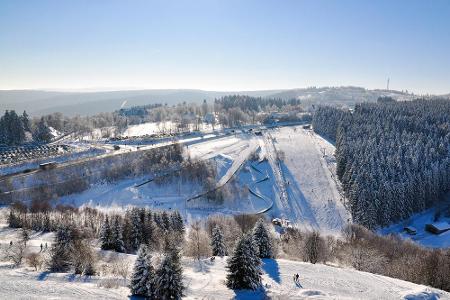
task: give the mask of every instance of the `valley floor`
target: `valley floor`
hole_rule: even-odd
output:
[[[234,186],[223,204],[214,203],[203,198],[193,201],[186,200],[204,191],[200,183],[182,183],[176,178],[171,182],[161,185],[153,183],[135,187],[147,178],[122,180],[113,184],[99,184],[82,193],[61,197],[61,202],[78,206],[85,204],[105,208],[115,206],[124,207],[128,205],[147,206],[157,209],[177,209],[184,215],[186,220],[198,217],[204,217],[210,214],[221,213],[227,214],[264,212],[270,218],[286,218],[293,224],[307,230],[315,229],[327,234],[338,235],[350,218],[344,204],[334,175],[335,163],[333,156],[334,146],[312,132],[297,126],[267,129],[263,137],[243,132],[185,146],[185,155],[195,158],[212,161],[218,172],[217,182]],[[249,155],[257,150],[261,161],[251,161]],[[230,176],[235,177],[229,183]]]

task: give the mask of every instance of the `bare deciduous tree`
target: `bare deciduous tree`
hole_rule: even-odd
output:
[[[127,279],[130,273],[130,263],[127,258],[122,255],[117,255],[112,258],[111,262],[112,266],[112,271],[113,275],[121,277],[123,281],[123,286],[127,286]]]
[[[28,254],[26,258],[27,263],[29,266],[34,268],[36,272],[37,271],[40,270],[43,264],[43,259],[39,253],[37,253],[33,252],[33,253]]]
[[[5,249],[5,258],[13,262],[15,266],[20,266],[22,263],[24,256],[25,258],[26,247],[24,243],[22,242],[16,242],[6,248]]]
[[[209,256],[211,252],[209,238],[204,229],[200,221],[195,221],[191,226],[189,231],[187,245],[186,254],[195,258],[200,261],[200,259]]]

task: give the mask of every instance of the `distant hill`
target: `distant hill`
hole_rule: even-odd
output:
[[[125,107],[156,103],[166,103],[170,105],[183,102],[195,102],[200,103],[205,99],[210,101],[215,98],[230,94],[243,94],[263,97],[273,93],[280,92],[275,90],[269,91],[229,92],[222,92],[195,90],[139,90],[96,92],[52,92],[33,90],[22,90],[0,91],[0,110],[9,110],[13,109],[20,112],[25,110],[31,115],[41,115],[56,112],[61,112],[66,115],[72,116],[77,115],[90,115],[102,112],[114,111],[120,108],[122,104],[126,101]]]
[[[410,100],[418,96],[397,91],[375,90],[369,90],[359,87],[328,87],[298,89],[226,92],[195,90],[191,89],[132,90],[99,92],[66,92],[31,90],[6,90],[0,91],[0,111],[13,109],[20,112],[25,110],[31,115],[37,116],[54,112],[60,112],[68,116],[81,115],[89,115],[118,110],[126,100],[124,107],[157,103],[166,103],[170,105],[183,102],[193,102],[200,103],[205,99],[209,101],[222,96],[232,94],[266,97],[273,97],[285,99],[297,98],[311,104],[333,104],[353,105],[358,102],[375,101],[380,96],[390,96],[399,100]]]
[[[377,100],[381,96],[388,96],[401,101],[411,100],[419,96],[412,94],[408,94],[403,92],[392,90],[370,90],[359,87],[347,86],[349,87],[328,87],[314,88],[316,87],[301,89],[295,89],[283,91],[272,95],[271,96],[285,99],[292,98],[300,99],[306,102],[310,102],[313,104],[321,104],[336,103],[351,106],[357,103],[364,102],[372,102]]]

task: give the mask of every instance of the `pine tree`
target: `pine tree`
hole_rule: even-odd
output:
[[[257,290],[261,285],[261,261],[256,252],[252,236],[246,233],[239,241],[233,253],[232,257],[228,260],[227,265],[228,272],[226,286],[233,289],[246,289]]]
[[[180,233],[184,233],[185,232],[185,228],[181,214],[177,211],[175,211],[171,216],[172,229]]]
[[[70,249],[73,241],[72,240],[71,231],[66,227],[61,227],[56,231],[54,242],[52,246],[51,252],[50,269],[53,272],[64,272],[68,271],[71,265]]]
[[[8,226],[11,228],[18,228],[22,227],[22,225],[20,219],[13,210],[10,210],[10,212],[8,218]]]
[[[14,110],[4,112],[6,113],[1,117],[0,122],[0,142],[9,145],[18,145],[22,144],[25,140],[25,130],[22,121],[21,117],[18,116]]]
[[[31,127],[29,117],[25,110],[21,117],[20,116],[23,126],[24,130],[29,132],[31,131]]]
[[[110,225],[108,216],[106,214],[105,220],[102,226],[100,235],[101,245],[101,249],[104,250],[110,250],[114,249],[114,246],[112,232]]]
[[[143,242],[143,237],[142,233],[143,225],[140,217],[139,212],[137,209],[133,209],[131,215],[131,235],[130,233],[131,243],[132,249],[135,251],[139,249],[140,246]]]
[[[130,284],[131,294],[135,296],[140,296],[152,299],[154,296],[154,283],[155,274],[154,269],[151,262],[151,256],[146,245],[141,245],[138,252],[138,256],[135,263],[131,280]]]
[[[46,122],[44,118],[41,118],[41,119],[37,125],[33,133],[33,137],[35,141],[47,143],[47,142],[51,141],[52,137],[53,137],[51,133],[50,128],[48,127]]]
[[[262,218],[256,224],[254,229],[253,232],[253,239],[256,247],[257,253],[257,255],[261,258],[272,258],[273,256],[273,249],[272,242],[266,227]]]
[[[163,211],[161,214],[161,220],[162,224],[161,224],[163,229],[167,231],[171,229],[171,223],[169,217],[169,216],[166,211]]]
[[[178,250],[174,250],[167,254],[164,259],[157,271],[156,274],[155,282],[156,298],[164,300],[173,299],[179,299],[183,296],[183,292],[184,288],[182,280],[182,273],[183,271],[181,266],[180,257]]]
[[[134,252],[134,250],[131,244],[131,215],[130,211],[127,211],[124,217],[123,232],[123,238],[126,251],[126,252],[130,253]]]
[[[125,247],[122,234],[122,226],[120,222],[119,216],[115,216],[114,223],[112,231],[112,243],[114,246],[114,250],[117,252],[124,253],[125,251]]]
[[[145,220],[144,225],[144,234],[145,238],[142,238],[149,247],[149,249],[155,250],[159,246],[157,245],[158,239],[157,235],[156,237],[155,224],[153,220],[153,214],[150,210],[146,210]]]
[[[214,256],[218,256],[222,257],[226,255],[227,255],[226,247],[224,241],[224,237],[222,232],[220,228],[216,225],[213,229],[212,234],[211,244],[213,255]]]

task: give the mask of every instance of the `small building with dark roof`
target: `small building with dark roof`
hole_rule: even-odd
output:
[[[425,230],[431,233],[436,234],[440,234],[450,230],[450,224],[447,222],[433,222],[435,223],[430,223],[425,225]]]

